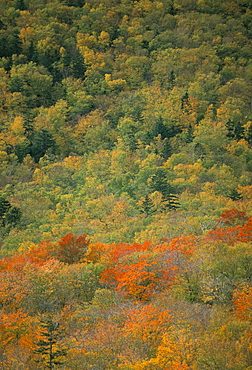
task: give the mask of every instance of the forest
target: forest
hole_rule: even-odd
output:
[[[7,370],[248,370],[252,369],[252,62],[252,1],[245,0],[0,0],[0,370]]]

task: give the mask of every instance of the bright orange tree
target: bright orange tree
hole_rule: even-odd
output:
[[[235,313],[237,317],[243,320],[251,321],[252,317],[252,287],[247,284],[242,287],[235,290],[233,296],[233,303],[235,307]]]
[[[90,240],[87,239],[87,235],[85,234],[78,236],[80,237],[75,237],[72,233],[68,233],[60,239],[58,243],[57,258],[61,261],[69,264],[78,262],[82,259],[83,259],[87,251]]]
[[[183,256],[193,253],[192,244],[192,238],[183,240],[178,240],[171,242],[165,242],[160,245],[153,247],[150,243],[146,242],[142,244],[135,243],[131,245],[127,244],[120,244],[114,247],[110,252],[110,259],[108,267],[102,274],[101,282],[105,283],[114,288],[126,297],[132,298],[137,300],[144,301],[150,299],[153,294],[161,289],[170,286],[183,262]]]
[[[212,230],[208,233],[207,237],[209,241],[222,241],[228,243],[234,244],[236,242],[248,242],[252,241],[252,217],[249,217],[245,223],[241,222],[245,220],[243,217],[246,217],[242,214],[238,214],[234,217],[230,212],[230,217],[223,217],[224,223],[228,225],[234,223],[234,220],[239,220],[239,224],[235,226],[230,226],[219,228]]]

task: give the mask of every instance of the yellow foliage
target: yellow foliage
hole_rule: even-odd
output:
[[[13,133],[16,135],[20,136],[24,134],[25,130],[23,126],[24,122],[24,120],[21,116],[17,116],[11,124],[10,126]]]
[[[83,159],[79,156],[67,156],[63,161],[63,166],[67,168],[70,168],[78,170],[81,168],[82,160]]]
[[[8,160],[8,155],[5,151],[1,150],[0,151],[0,162],[2,165],[5,161],[6,164]],[[1,145],[1,140],[0,143]]]
[[[21,242],[19,246],[18,251],[19,252],[21,253],[26,252],[30,250],[36,246],[36,244],[30,241],[24,241],[26,242]]]
[[[171,333],[167,333],[163,336],[163,340],[161,344],[158,348],[156,357],[152,358],[148,361],[144,361],[135,365],[133,370],[162,370],[166,369],[173,370],[189,370],[189,366],[187,364],[187,360],[190,359],[191,351],[192,342],[188,339],[186,335],[182,335],[178,332],[176,335],[176,339]]]
[[[247,199],[247,200],[251,200],[252,198],[252,185],[247,185],[249,186],[244,186],[239,188],[239,190],[243,191],[242,192],[243,197]]]
[[[98,36],[98,40],[101,44],[105,45],[109,45],[110,40],[110,36],[108,32],[104,31],[101,31],[100,35]]]
[[[105,80],[110,90],[121,90],[126,87],[127,83],[125,79],[121,79],[121,78],[113,80],[111,78],[111,74],[105,74]]]
[[[86,33],[77,33],[77,44],[81,51],[84,52],[85,50],[93,48],[97,46],[97,40],[95,36],[94,35],[90,35]],[[102,37],[104,37],[103,35]]]
[[[47,177],[43,172],[41,169],[37,168],[36,168],[33,175],[33,178],[35,182],[42,182],[45,178],[46,177]]]
[[[84,117],[81,117],[78,121],[78,123],[75,127],[74,134],[77,139],[81,141],[83,136],[87,133],[88,129],[97,127],[102,125],[103,121],[101,114],[99,110],[95,110],[88,115]]]
[[[52,234],[55,236],[60,237],[65,234],[71,232],[71,227],[67,226],[56,226],[52,228]]]
[[[197,162],[193,164],[183,164],[181,163],[175,166],[174,169],[174,170],[178,176],[184,177],[186,178],[190,178],[191,175],[200,175],[198,174],[202,173],[203,169],[201,162]]]
[[[22,43],[25,43],[26,39],[32,34],[33,30],[33,28],[29,26],[27,27],[25,27],[21,28],[19,35],[19,36],[22,41]]]

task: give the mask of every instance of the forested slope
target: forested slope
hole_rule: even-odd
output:
[[[49,369],[150,370],[247,370],[252,367],[251,340],[252,137],[252,5],[250,0],[138,0],[92,0],[88,2],[80,0],[0,0],[0,224],[1,270],[0,307],[2,320],[0,324],[0,362],[3,369]]]

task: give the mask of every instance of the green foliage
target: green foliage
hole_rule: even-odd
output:
[[[16,227],[20,222],[22,214],[22,213],[19,207],[13,206],[12,206],[10,202],[3,197],[0,197],[0,218],[1,236],[9,233],[11,229]]]
[[[169,182],[165,171],[161,168],[160,168],[155,175],[152,176],[150,180],[150,188],[154,191],[159,191],[162,195],[165,202],[166,202],[165,207],[169,210],[175,209],[179,207],[178,197],[174,194],[173,195],[173,190]]]
[[[252,92],[251,41],[252,9],[250,0],[223,1],[219,0],[91,0],[87,2],[80,0],[0,0],[0,186],[1,282],[0,367],[6,369],[36,369],[61,367],[59,360],[68,369],[123,369],[127,370],[224,369],[244,370],[251,367],[248,320],[250,307],[251,257],[252,159]],[[166,309],[170,310],[170,324],[160,319]],[[105,290],[101,277],[106,275],[111,283]],[[119,287],[116,291],[112,282],[116,280]],[[117,295],[124,290],[129,296]]]
[[[34,108],[43,105],[49,105],[51,102],[52,96],[50,91],[53,83],[53,79],[52,77],[43,66],[36,66],[36,63],[30,62],[27,64],[13,66],[10,72],[10,88],[11,92],[18,92],[22,93],[25,97],[27,103],[30,108]]]
[[[49,149],[52,154],[55,153],[56,148],[56,144],[54,139],[53,139],[51,134],[45,129],[41,129],[40,131],[33,131],[27,132],[27,142],[22,142],[15,147],[14,151],[18,158],[21,163],[27,155],[30,155],[34,160],[37,163],[41,157],[43,157]]]

